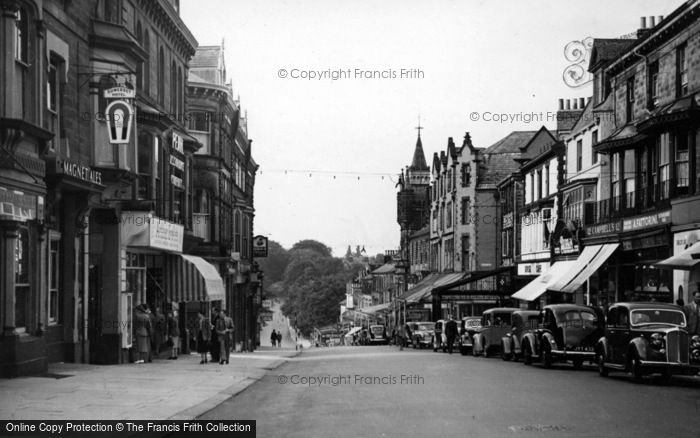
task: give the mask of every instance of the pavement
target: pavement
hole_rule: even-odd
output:
[[[43,376],[21,377],[10,379],[0,379],[0,419],[9,420],[192,420],[212,409],[224,401],[239,393],[263,377],[267,371],[277,368],[289,358],[302,354],[293,348],[275,348],[263,346],[251,353],[231,353],[229,364],[208,363],[201,365],[199,353],[181,354],[177,360],[166,360],[166,354],[150,363],[139,364],[99,365],[68,363],[54,363],[49,365],[49,372]]]

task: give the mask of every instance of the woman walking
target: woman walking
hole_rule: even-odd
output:
[[[175,360],[178,358],[180,338],[179,323],[178,318],[176,313],[171,310],[168,313],[168,318],[167,322],[168,328],[168,334],[170,342],[169,342],[172,346],[170,360]]]
[[[198,317],[197,342],[197,350],[200,354],[201,357],[200,364],[207,364],[207,355],[209,348],[209,344],[211,337],[211,324],[208,318],[206,318],[203,312],[199,310]]]

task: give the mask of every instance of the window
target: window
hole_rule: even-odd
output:
[[[208,112],[191,112],[189,116],[188,122],[188,126],[189,130],[194,131],[209,132],[210,128],[210,116]]]
[[[670,134],[666,132],[660,135],[658,139],[658,143],[659,175],[659,199],[668,199],[670,192]]]
[[[612,207],[613,211],[618,211],[620,207],[620,153],[613,153],[611,159],[611,195],[613,202]]]
[[[648,67],[648,108],[651,109],[655,108],[658,106],[660,94],[659,91],[659,62],[657,61],[652,63]]]
[[[49,248],[49,257],[48,266],[49,270],[48,293],[48,311],[49,323],[59,323],[60,289],[60,280],[61,270],[59,260],[60,262],[60,238],[57,236],[53,236],[50,241]]]
[[[23,9],[19,9],[15,22],[15,59],[28,64],[28,17],[26,11]]]
[[[462,271],[469,271],[471,266],[470,263],[470,235],[467,234],[462,236]]]
[[[178,97],[177,101],[178,109],[178,120],[183,120],[184,114],[184,97],[183,99],[184,92],[183,75],[182,68],[178,66],[177,87],[177,91]]]
[[[146,299],[146,259],[145,254],[130,252],[126,252],[126,266],[125,270],[126,278],[126,290],[125,292],[133,294],[133,300],[138,303],[143,303]]]
[[[470,205],[470,198],[468,197],[463,197],[461,203],[462,201],[461,208],[461,215],[462,219],[461,223],[462,225],[466,225],[471,223],[470,210],[471,212]]]
[[[433,232],[437,232],[438,216],[438,212],[437,208],[435,208],[432,213],[432,228]]]
[[[452,203],[450,202],[449,201],[446,207],[446,227],[451,229],[452,225]]]
[[[54,140],[52,140],[50,146],[51,150],[55,150],[58,140],[65,137],[64,126],[63,96],[64,88],[64,82],[60,79],[65,77],[65,72],[64,63],[62,59],[52,55],[50,58],[47,75],[47,83],[46,88],[47,100],[46,104],[49,112],[46,118],[48,125],[48,129],[54,133]]]
[[[249,233],[250,235],[249,228],[249,217],[243,213],[242,217],[243,221],[242,238],[242,258],[249,258]]]
[[[234,252],[241,252],[241,219],[239,210],[235,210],[234,215],[234,231],[235,235],[234,240]]]
[[[25,328],[28,322],[28,312],[29,308],[28,304],[30,292],[29,241],[28,231],[25,227],[19,230],[15,245],[15,249],[14,253],[15,263],[14,269],[15,273],[15,328]]]
[[[685,43],[678,47],[677,52],[677,63],[676,67],[677,73],[677,96],[680,97],[684,96],[688,94],[688,71],[687,48],[687,44]]]
[[[675,167],[676,165],[675,174],[676,178],[675,185],[676,189],[681,193],[686,194],[689,184],[689,160],[688,137],[688,132],[684,130],[679,130],[676,134],[675,138],[676,152]]]
[[[576,172],[580,172],[582,170],[583,164],[583,159],[582,155],[583,151],[582,152],[583,144],[582,139],[578,139],[576,145]]]
[[[626,198],[625,205],[626,208],[633,208],[635,205],[635,179],[636,175],[635,168],[635,151],[631,149],[624,152],[624,176]]]
[[[138,176],[137,191],[137,199],[145,200],[149,200],[153,199],[152,192],[152,181],[154,161],[153,144],[151,135],[145,132],[139,135],[138,139],[137,172]]]
[[[635,93],[634,87],[635,77],[633,76],[627,80],[626,85],[626,120],[629,124],[633,119],[633,115],[635,98],[634,91]]]
[[[544,177],[545,181],[544,182],[544,195],[547,196],[550,194],[549,188],[550,182],[550,171],[549,173],[550,168],[547,164],[544,169]]]
[[[639,153],[637,159],[639,179],[639,186],[640,195],[639,197],[642,207],[648,206],[649,198],[648,184],[649,186],[648,177],[649,174],[648,169],[648,153],[646,149],[639,150]]]
[[[163,203],[164,205],[162,182],[163,168],[164,164],[163,155],[162,141],[160,137],[156,136],[153,143],[154,149],[154,163],[153,167],[155,175],[155,192],[156,212],[160,215],[162,215],[164,208]]]
[[[108,22],[115,23],[119,24],[119,10],[120,6],[118,0],[104,0],[104,20]]]
[[[146,95],[150,95],[150,73],[151,69],[150,52],[150,36],[147,28],[144,34],[144,38],[143,47],[146,52],[146,58],[144,63],[143,74],[143,82],[142,80],[143,87],[144,92],[145,90]]]
[[[170,77],[169,85],[170,87],[170,111],[172,115],[176,115],[178,111],[177,102],[178,97],[177,76],[177,72],[176,65],[174,61],[171,62]]]
[[[469,187],[471,178],[471,165],[468,163],[464,164],[462,164],[462,187]]]
[[[542,181],[543,183],[542,174],[542,169],[538,169],[537,172],[536,176],[537,180],[537,199],[542,199],[543,195],[542,190]]]
[[[596,130],[592,132],[591,137],[592,135],[591,142],[592,146],[594,146],[598,144],[598,131]],[[592,164],[597,164],[598,162],[598,155],[599,154],[594,151],[592,151]]]
[[[164,51],[162,46],[159,51],[158,74],[158,103],[162,106],[164,106],[165,92],[165,60]]]

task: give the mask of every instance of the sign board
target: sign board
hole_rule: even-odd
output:
[[[102,185],[102,175],[100,171],[95,170],[88,166],[73,161],[57,159],[56,164],[56,172],[59,173],[70,176],[81,181],[99,185]]]
[[[127,246],[142,247],[165,250],[177,253],[182,253],[184,235],[184,226],[167,221],[148,212],[123,212],[120,220],[122,239],[122,245]]]
[[[130,104],[123,100],[115,100],[108,105],[105,111],[105,115],[108,127],[109,136],[111,144],[120,144],[129,143],[131,127],[133,123],[133,110]]]
[[[586,236],[591,237],[601,235],[614,233],[618,233],[622,232],[622,221],[615,221],[596,225],[588,226],[585,228]]]
[[[253,238],[253,246],[252,253],[253,257],[268,257],[268,238],[262,235],[258,235]]]
[[[272,307],[272,301],[269,299],[264,299],[266,300],[262,300],[262,307],[268,309]]]
[[[518,275],[538,275],[542,273],[549,268],[550,264],[549,262],[540,262],[538,263],[520,263],[517,265]]]
[[[662,212],[640,216],[635,217],[623,220],[623,225],[622,227],[624,232],[636,230],[653,227],[670,223],[671,219],[671,211],[667,210]]]
[[[10,190],[0,187],[0,218],[13,220],[15,221],[24,222],[38,218],[43,218],[43,206],[44,198],[40,196],[31,195],[16,191]]]
[[[121,86],[122,87],[115,87],[105,90],[104,91],[104,97],[108,99],[131,99],[135,98],[135,91],[134,89]]]
[[[183,138],[179,135],[177,133],[173,132],[172,137],[172,150],[174,150],[184,155]]]

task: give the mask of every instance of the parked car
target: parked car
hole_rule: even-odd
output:
[[[522,341],[526,333],[528,333],[538,329],[538,321],[540,312],[536,310],[518,310],[513,313],[511,318],[512,324],[511,330],[502,338],[501,345],[501,357],[504,361],[517,360],[522,356]]]
[[[447,352],[448,347],[447,342],[447,338],[445,334],[445,326],[448,320],[441,319],[436,322],[434,332],[432,339],[433,351],[437,352],[440,348],[443,352]],[[453,343],[453,348],[459,348],[460,342],[459,336],[455,336],[455,339]]]
[[[386,331],[385,325],[369,325],[369,338],[370,336],[369,343],[372,344],[388,344],[388,337]]]
[[[412,337],[411,342],[414,349],[420,348],[424,348],[431,345],[432,339],[434,335],[435,323],[426,321],[424,322],[412,322],[408,324],[411,330]]]
[[[549,368],[554,361],[564,362],[571,361],[575,368],[580,368],[585,361],[595,362],[595,346],[597,341],[603,334],[603,319],[598,310],[587,306],[572,304],[553,304],[544,307],[540,312],[538,329],[524,335],[522,342],[524,364],[530,365],[536,359],[541,360],[544,367]]]
[[[640,382],[646,374],[659,373],[666,379],[675,374],[697,374],[700,370],[700,336],[696,335],[690,336],[687,330],[686,319],[681,307],[671,304],[634,302],[636,303],[618,303],[610,307],[604,334],[596,346],[596,359],[600,376],[607,376],[610,370],[630,372],[634,381]]]
[[[462,355],[466,355],[471,351],[473,346],[472,339],[473,335],[481,328],[481,316],[468,316],[462,318],[460,329],[460,352]]]
[[[473,340],[472,355],[477,356],[482,355],[486,357],[493,352],[501,348],[501,338],[511,329],[512,325],[511,319],[513,312],[520,310],[517,308],[510,308],[503,307],[489,309],[483,312],[481,320],[481,327],[473,336]]]

